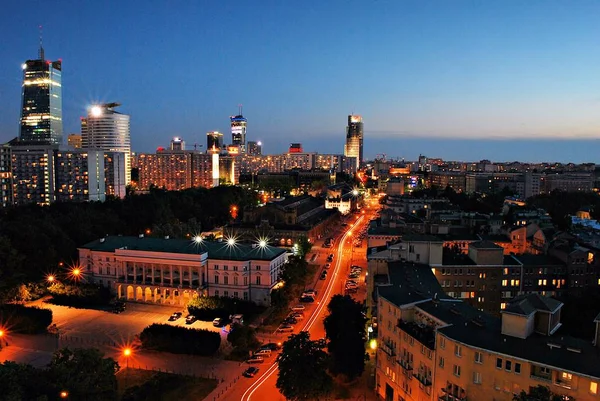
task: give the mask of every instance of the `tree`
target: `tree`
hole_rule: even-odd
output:
[[[528,395],[523,389],[520,394],[514,396],[512,401],[575,401],[575,398],[571,396],[565,396],[554,393],[547,387],[542,385],[538,385],[537,387],[531,387]]]
[[[0,392],[2,400],[10,401],[31,400],[35,400],[44,401],[49,399],[45,395],[53,392],[43,371],[38,370],[30,365],[20,364],[13,362],[7,361],[0,365]]]
[[[279,370],[276,385],[277,387],[287,400],[296,401],[318,399],[325,396],[331,392],[333,385],[332,379],[326,372],[328,362],[327,354],[319,348],[316,341],[311,341],[308,332],[304,331],[298,334],[290,336],[288,341],[284,342],[281,353],[278,359],[278,366]]]
[[[366,318],[362,313],[362,305],[349,296],[335,295],[331,300],[328,306],[329,315],[325,318],[324,323],[326,333],[326,337],[329,341],[328,348],[331,358],[331,372],[335,374],[343,374],[350,380],[360,376],[364,370],[365,361],[366,323]]]
[[[307,254],[311,251],[312,247],[312,244],[306,236],[303,235],[299,237],[297,242],[298,246],[298,254],[300,257],[305,258]]]
[[[232,325],[232,326],[230,331],[227,336],[227,340],[235,347],[247,350],[257,347],[260,343],[257,339],[256,334],[254,329],[246,325],[241,325],[236,323]]]
[[[105,358],[103,353],[96,349],[73,349],[63,348],[55,353],[48,369],[48,377],[56,388],[56,395],[61,391],[68,391],[71,399],[94,401],[100,401],[112,399],[117,399],[117,381],[115,375],[119,369],[118,363],[111,358]]]

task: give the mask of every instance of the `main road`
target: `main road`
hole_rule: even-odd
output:
[[[332,296],[344,293],[344,287],[351,265],[358,265],[364,268],[360,280],[360,291],[353,296],[362,301],[365,295],[364,276],[366,269],[366,237],[362,246],[355,248],[354,241],[361,231],[365,230],[368,223],[377,209],[365,208],[363,214],[350,215],[346,220],[346,225],[341,227],[335,235],[336,241],[330,250],[335,256],[326,281],[321,287],[316,286],[318,291],[316,302],[306,309],[307,318],[296,326],[295,332],[308,331],[313,339],[323,338],[325,334],[323,320],[327,313],[327,306]],[[285,400],[276,387],[277,374],[278,370],[276,360],[276,356],[272,356],[269,360],[261,365],[257,365],[260,369],[260,373],[253,379],[248,379],[241,381],[228,393],[222,398],[225,400],[247,401],[274,400]],[[285,342],[287,335],[280,339]]]

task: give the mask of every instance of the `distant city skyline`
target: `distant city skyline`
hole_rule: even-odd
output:
[[[248,123],[247,141],[263,141],[263,153],[283,153],[291,142],[301,142],[308,151],[343,153],[347,114],[361,114],[365,121],[365,159],[384,152],[414,160],[420,153],[444,159],[550,161],[593,161],[600,149],[595,138],[600,137],[600,54],[597,50],[598,25],[595,17],[600,10],[600,2],[581,0],[575,8],[562,1],[485,3],[432,1],[425,4],[389,1],[336,0],[312,3],[268,2],[258,5],[241,2],[183,4],[132,2],[76,3],[61,7],[35,0],[28,8],[16,3],[4,5],[0,33],[6,39],[0,51],[0,101],[0,141],[5,142],[19,135],[22,62],[36,57],[39,42],[38,25],[43,25],[46,60],[63,60],[62,90],[64,135],[79,132],[79,116],[85,116],[90,104],[120,101],[123,112],[131,115],[132,150],[152,153],[158,146],[166,146],[172,137],[181,136],[190,144],[204,144],[207,131],[230,132],[229,119],[242,103]],[[542,141],[541,148],[519,149],[506,145],[508,139]],[[244,17],[231,19],[233,13]]]

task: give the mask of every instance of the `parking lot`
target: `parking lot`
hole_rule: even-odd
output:
[[[178,311],[183,312],[183,308],[177,307],[132,303],[127,303],[124,312],[117,314],[106,311],[87,309],[78,309],[44,303],[40,303],[36,305],[53,310],[53,322],[56,326],[61,336],[75,337],[84,341],[101,342],[111,342],[122,343],[131,341],[146,327],[154,323],[160,323],[183,326],[198,329],[205,329],[220,332],[224,341],[227,334],[220,328],[214,327],[211,322],[197,321],[190,325],[185,324],[185,314],[175,322],[169,322],[168,319],[171,314]]]

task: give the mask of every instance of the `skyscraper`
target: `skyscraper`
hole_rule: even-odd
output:
[[[45,60],[43,48],[40,43],[38,59],[26,61],[23,65],[22,104],[19,139],[23,142],[49,144],[61,144],[63,131],[62,122],[62,99],[61,82],[62,60],[54,61]]]
[[[247,154],[256,156],[262,154],[262,144],[259,140],[258,142],[253,141],[249,141],[247,144]]]
[[[125,185],[129,184],[131,180],[131,151],[130,128],[130,116],[113,110],[121,104],[117,103],[109,103],[105,104],[95,105],[89,108],[87,118],[82,118],[81,123],[82,143],[83,149],[96,149],[113,152],[120,152],[124,153],[125,159]]]
[[[218,153],[222,148],[223,150],[223,134],[217,131],[213,131],[211,132],[207,132],[207,144],[206,148],[207,152],[214,153]]]
[[[346,141],[344,151],[344,155],[348,157],[356,157],[356,168],[358,169],[363,160],[363,126],[362,117],[358,115],[348,115],[348,125],[346,128]]]
[[[247,120],[241,113],[236,116],[231,116],[230,119],[231,123],[232,145],[239,147],[241,153],[246,153],[246,136]]]

